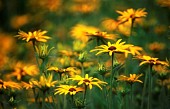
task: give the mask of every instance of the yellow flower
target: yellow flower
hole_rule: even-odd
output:
[[[57,86],[59,87],[54,90],[57,91],[53,94],[60,94],[58,95],[64,94],[65,94],[65,95],[69,93],[71,95],[75,95],[76,93],[84,91],[84,88],[75,86],[67,85],[59,85],[61,86]]]
[[[117,37],[119,37],[115,34],[107,34],[107,32],[95,31],[97,32],[92,33],[88,33],[87,31],[86,35],[89,36],[91,36],[93,38],[94,37],[103,39],[107,39],[116,40]]]
[[[157,65],[162,65],[169,66],[167,62],[163,61],[159,61],[158,58],[154,58],[149,56],[144,55],[142,56],[136,56],[136,58],[142,60],[142,62],[138,65],[140,66],[144,64]]]
[[[132,9],[127,9],[127,10],[122,12],[120,11],[115,11],[121,15],[121,16],[118,17],[118,21],[120,21],[120,23],[125,23],[123,22],[131,21],[131,22],[135,20],[137,18],[147,17],[146,16],[147,12],[145,12],[145,8],[141,9],[139,9],[135,10],[131,8]]]
[[[94,85],[100,88],[101,89],[103,88],[99,85],[103,85],[108,84],[106,82],[102,81],[97,78],[89,77],[88,73],[87,75],[86,73],[85,78],[81,77],[82,76],[77,75],[73,78],[69,78],[76,81],[79,81],[78,84],[79,85],[83,84],[87,86],[89,86],[89,87],[91,90],[93,85]]]
[[[20,30],[18,33],[19,34],[15,36],[19,38],[19,39],[26,40],[26,42],[30,42],[28,41],[33,40],[40,42],[47,42],[48,39],[52,39],[48,36],[43,35],[48,32],[47,31],[43,31],[39,30],[38,31],[30,32],[26,33],[26,32]]]
[[[9,88],[14,89],[21,89],[21,87],[18,83],[11,81],[4,81],[0,79],[0,89],[5,89]]]
[[[6,76],[9,77],[15,77],[18,79],[16,80],[20,80],[23,78],[21,77],[28,76],[34,76],[38,75],[38,70],[36,65],[31,65],[27,64],[27,65],[20,62],[18,62],[14,67],[14,72],[10,72],[12,73]]]
[[[152,43],[150,43],[149,46],[148,46],[151,51],[158,52],[164,49],[165,48],[165,44],[164,43],[154,42]]]
[[[72,27],[71,32],[70,32],[72,37],[75,39],[77,39],[83,42],[87,42],[89,39],[87,35],[86,36],[87,31],[89,33],[93,33],[97,31],[99,31],[99,29],[95,27],[91,26],[87,26],[82,24],[77,24],[76,26]]]
[[[170,7],[170,0],[157,0],[157,2],[160,6],[165,7]]]
[[[125,81],[131,84],[135,83],[136,82],[144,83],[140,80],[137,79],[143,75],[144,74],[135,75],[137,74],[130,74],[130,76],[129,77],[124,75],[120,75],[117,80],[118,81]]]
[[[22,81],[21,84],[21,86],[27,90],[33,88],[33,84],[31,82],[27,83]]]
[[[65,69],[61,69],[57,67],[51,67],[47,69],[49,71],[53,71],[57,73],[62,74],[68,72],[68,73],[71,72],[76,72],[76,68],[74,67],[69,67]]]
[[[129,51],[130,51],[132,55],[140,55],[142,53],[139,53],[143,50],[142,47],[136,46],[131,46],[130,48],[129,46]],[[127,57],[128,53],[125,53],[125,57]]]
[[[58,81],[53,81],[53,76],[54,75],[50,74],[46,77],[45,75],[41,75],[39,80],[30,80],[30,83],[34,85],[34,86],[39,88],[43,90],[46,90],[52,87],[54,87],[57,82]]]
[[[90,52],[99,51],[99,52],[95,54],[97,55],[103,53],[108,52],[111,57],[113,53],[129,53],[131,52],[127,50],[128,48],[133,46],[134,45],[126,44],[124,43],[126,42],[121,42],[122,39],[119,39],[116,43],[112,44],[109,42],[108,41],[108,45],[102,45],[95,47],[96,48],[90,51]]]

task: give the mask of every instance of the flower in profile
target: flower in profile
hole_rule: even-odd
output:
[[[135,58],[143,61],[138,65],[140,66],[144,64],[157,65],[162,65],[169,66],[167,62],[163,61],[159,61],[159,59],[158,58],[154,58],[149,56],[144,55],[142,56],[136,56]]]
[[[108,41],[108,45],[102,45],[95,47],[96,48],[90,51],[90,52],[99,51],[99,52],[95,54],[97,55],[103,53],[108,52],[111,57],[113,53],[131,53],[128,49],[128,48],[134,46],[130,44],[125,44],[125,42],[121,42],[122,39],[119,39],[116,43],[112,44],[109,42]]]
[[[67,95],[69,92],[70,95],[74,95],[78,93],[79,92],[85,91],[84,90],[84,88],[70,85],[62,85],[58,86],[55,90],[56,92],[53,94],[59,94],[59,95],[63,94]]]
[[[38,70],[36,65],[32,65],[26,64],[19,62],[14,66],[14,71],[12,72],[8,75],[6,76],[9,77],[15,77],[18,79],[16,80],[20,80],[25,76],[34,76],[38,75]]]
[[[154,42],[152,43],[150,43],[149,46],[148,46],[150,50],[154,52],[158,52],[164,49],[165,48],[165,44],[164,43]]]
[[[93,85],[94,85],[100,88],[101,89],[103,88],[99,85],[105,85],[108,83],[103,81],[102,81],[97,78],[89,77],[88,73],[87,75],[86,73],[85,78],[81,77],[82,76],[77,75],[74,77],[69,79],[73,80],[78,81],[78,85],[85,84],[83,85],[89,86],[90,89],[92,89]]]
[[[37,87],[43,91],[46,91],[52,87],[54,87],[57,82],[58,81],[53,81],[53,76],[54,75],[50,74],[46,77],[43,73],[43,75],[41,75],[39,80],[33,80],[35,79],[30,80],[30,83],[34,85],[33,86]]]
[[[22,87],[26,89],[26,90],[34,88],[33,87],[33,85],[30,81],[29,83],[25,82],[22,81],[21,84]]]
[[[8,89],[6,88],[15,89],[19,89],[17,90],[21,89],[21,88],[20,84],[12,81],[4,81],[0,79],[0,89]]]
[[[52,39],[48,36],[43,35],[47,33],[47,31],[43,31],[39,30],[38,31],[30,32],[27,33],[23,31],[19,30],[18,35],[15,36],[19,38],[19,39],[26,40],[26,42],[28,42],[34,40],[40,42],[47,42],[48,39]]]
[[[76,26],[72,27],[71,32],[70,32],[72,37],[75,39],[79,40],[83,42],[87,42],[89,39],[87,35],[86,36],[87,32],[89,33],[93,33],[97,31],[99,31],[99,29],[95,27],[91,26],[89,26],[81,24],[77,24]]]
[[[118,21],[121,23],[123,23],[129,21],[131,22],[138,18],[146,17],[147,12],[145,12],[145,8],[141,9],[133,10],[135,9],[129,8],[131,9],[126,9],[128,10],[121,12],[123,11],[115,11],[121,15],[121,16],[118,17]]]
[[[130,76],[129,77],[124,75],[120,75],[117,80],[118,81],[124,81],[130,84],[132,84],[136,82],[143,83],[142,81],[138,79],[140,77],[144,75],[142,74],[137,75],[135,74],[130,74]]]
[[[118,36],[115,34],[109,34],[106,32],[97,31],[93,33],[88,33],[87,31],[86,35],[91,37],[92,38],[105,39],[117,40],[116,39]]]
[[[52,47],[49,49],[48,50],[48,45],[44,44],[43,45],[35,46],[35,49],[38,54],[39,58],[43,60],[43,59],[47,58],[52,49],[54,49],[54,47]]]
[[[141,52],[143,50],[142,47],[136,46],[132,46],[128,48],[131,54],[134,55],[141,55],[140,51]],[[128,55],[128,53],[125,53],[125,57],[129,56]]]

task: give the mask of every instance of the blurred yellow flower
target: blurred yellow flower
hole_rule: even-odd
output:
[[[115,39],[119,36],[115,34],[107,34],[107,32],[95,31],[97,32],[92,33],[88,33],[87,31],[86,35],[91,37],[91,38],[95,37],[93,38],[100,38],[98,39],[102,38],[100,39],[106,39],[117,40]]]
[[[128,48],[133,46],[134,45],[126,44],[124,43],[126,42],[121,42],[122,39],[119,39],[116,43],[112,44],[109,42],[108,41],[108,45],[101,45],[96,47],[92,50],[89,52],[99,51],[99,52],[95,54],[97,55],[103,53],[108,52],[111,57],[113,53],[131,53],[128,49]]]
[[[118,17],[118,21],[121,23],[123,23],[129,21],[132,23],[132,21],[133,21],[137,18],[139,18],[146,17],[147,13],[146,11],[145,13],[145,8],[141,9],[133,10],[135,9],[129,8],[131,9],[126,9],[128,10],[121,12],[123,11],[115,11],[121,15],[121,16]]]
[[[120,75],[117,80],[118,81],[124,81],[130,84],[132,84],[136,82],[144,83],[140,80],[137,79],[143,75],[144,74],[135,75],[137,74],[130,74],[130,76],[129,77],[124,75]]]
[[[102,24],[107,30],[112,31],[116,29],[117,29],[117,28],[119,24],[119,22],[111,18],[108,18],[104,20],[103,19]]]
[[[158,58],[154,58],[149,56],[144,55],[142,56],[136,56],[135,58],[143,61],[138,65],[140,66],[144,64],[157,65],[162,65],[169,66],[167,62],[163,61],[159,61]]]
[[[157,0],[157,2],[160,6],[165,7],[170,7],[170,0]]]
[[[78,93],[79,92],[85,91],[84,90],[84,88],[70,85],[62,85],[58,86],[55,90],[57,92],[54,93],[55,95],[58,94],[60,95],[63,94],[67,95],[69,92],[70,95],[74,95]]]
[[[99,7],[100,0],[72,0],[74,1],[70,8],[69,7],[69,11],[75,12],[88,13],[92,12],[97,11],[97,10]]]
[[[77,24],[76,26],[72,27],[71,31],[70,32],[71,36],[75,39],[79,40],[83,42],[87,42],[89,39],[87,35],[86,36],[87,32],[90,33],[94,33],[98,31],[99,31],[99,29],[95,27],[91,26],[87,26],[82,24]]]
[[[22,87],[26,89],[26,90],[31,89],[33,88],[33,84],[31,82],[27,83],[22,81],[21,84]]]
[[[134,55],[141,55],[140,51],[141,52],[143,50],[142,47],[136,46],[132,46],[128,48],[131,54]],[[126,53],[125,51],[125,57],[129,56],[128,55],[127,51]]]
[[[151,51],[158,52],[164,49],[165,48],[165,44],[164,43],[154,42],[152,43],[150,43],[149,46],[148,46]]]
[[[33,80],[35,79],[30,80],[30,84],[33,84],[33,86],[37,87],[42,90],[45,91],[47,91],[49,88],[54,87],[57,82],[58,81],[53,81],[53,76],[54,75],[50,74],[46,77],[43,73],[43,75],[41,75],[39,80]]]
[[[0,90],[3,89],[8,89],[6,88],[15,89],[21,89],[22,88],[19,83],[18,83],[11,81],[4,81],[0,79]]]
[[[83,84],[87,86],[89,86],[90,89],[92,89],[93,85],[94,85],[100,88],[101,89],[103,88],[99,85],[105,85],[108,83],[103,81],[102,81],[97,78],[89,77],[88,73],[87,75],[86,73],[85,78],[82,77],[78,75],[74,76],[76,77],[70,78],[72,80],[79,81],[78,84],[79,85]]]
[[[15,77],[18,79],[16,80],[20,80],[23,78],[21,77],[28,76],[34,76],[38,75],[39,71],[38,73],[38,69],[36,65],[22,64],[24,63],[19,62],[15,64],[17,65],[14,66],[14,71],[12,72],[8,75],[6,76],[9,77]]]
[[[26,40],[26,42],[28,42],[32,40],[34,40],[40,42],[47,42],[48,39],[52,39],[48,36],[43,35],[47,33],[47,31],[43,31],[39,30],[38,31],[30,32],[27,33],[23,31],[19,30],[18,35],[15,36],[19,38],[19,39]]]

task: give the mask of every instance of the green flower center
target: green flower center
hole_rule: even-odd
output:
[[[111,46],[107,49],[112,51],[117,49],[116,48],[115,46]]]
[[[69,91],[72,92],[77,90],[74,88],[70,88]]]

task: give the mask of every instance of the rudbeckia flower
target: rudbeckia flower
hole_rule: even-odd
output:
[[[121,12],[123,11],[115,11],[121,15],[121,16],[118,17],[118,21],[121,23],[123,23],[129,21],[133,21],[137,18],[147,17],[146,16],[147,12],[145,12],[145,8],[141,9],[139,9],[135,10],[131,8],[132,9],[126,9],[128,10]]]
[[[3,89],[8,89],[6,88],[15,89],[21,89],[21,87],[18,83],[11,81],[4,81],[0,79],[0,90]]]
[[[19,38],[19,39],[26,40],[26,42],[28,42],[32,40],[34,40],[40,42],[47,42],[48,39],[51,39],[49,36],[43,35],[47,33],[47,31],[43,31],[39,30],[38,31],[30,32],[26,33],[26,32],[20,30],[18,33],[19,34],[15,36]]]
[[[68,85],[62,85],[58,86],[55,90],[56,92],[53,94],[60,94],[58,95],[64,94],[65,94],[65,95],[69,93],[71,95],[75,95],[76,93],[84,91],[85,90],[81,87],[74,86]]]
[[[87,75],[86,73],[85,78],[81,77],[82,76],[77,75],[73,78],[69,78],[76,81],[78,81],[78,85],[79,85],[83,84],[87,86],[91,89],[92,89],[93,85],[94,85],[100,88],[101,89],[103,88],[99,85],[103,85],[108,84],[106,82],[102,81],[97,78],[89,77],[88,73]]]
[[[54,85],[58,82],[57,81],[53,81],[53,76],[54,75],[50,74],[46,77],[45,75],[41,75],[39,80],[30,80],[30,84],[33,84],[33,86],[37,87],[42,90],[45,91],[50,88],[56,86]]]
[[[163,61],[159,61],[159,59],[158,58],[154,58],[149,56],[143,55],[145,56],[137,56],[134,58],[139,59],[143,61],[138,65],[140,66],[144,64],[157,65],[162,65],[169,66],[167,62]]]
[[[118,81],[124,81],[129,83],[132,84],[136,82],[144,83],[140,80],[137,79],[143,75],[144,74],[135,75],[137,74],[130,74],[130,76],[129,77],[124,75],[120,75],[117,80]]]
[[[109,42],[108,41],[108,45],[102,45],[95,47],[96,48],[90,51],[90,52],[99,51],[99,52],[95,54],[97,55],[103,53],[108,52],[111,57],[113,53],[131,53],[128,49],[128,48],[134,46],[130,44],[125,44],[125,42],[121,42],[122,39],[119,39],[116,43],[112,44]]]

